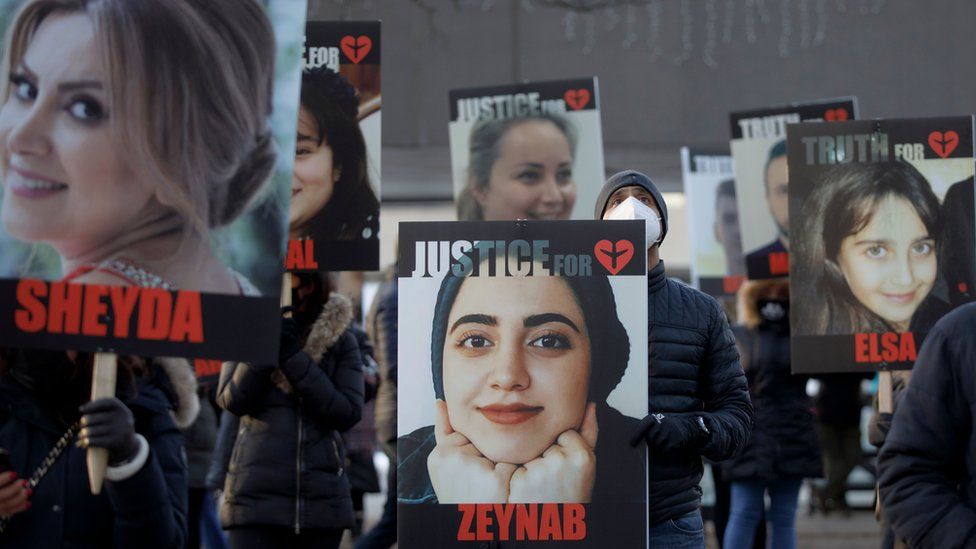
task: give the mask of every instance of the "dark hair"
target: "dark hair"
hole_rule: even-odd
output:
[[[726,197],[734,199],[736,197],[736,193],[734,183],[734,179],[726,179],[718,184],[716,191],[716,203],[718,198],[722,197]]]
[[[893,331],[886,321],[870,311],[853,295],[837,262],[842,240],[860,231],[870,222],[879,203],[890,196],[902,197],[914,207],[929,235],[938,244],[941,239],[941,225],[938,200],[924,176],[911,164],[901,161],[834,166],[823,171],[809,198],[804,201],[802,208],[796,208],[798,229],[792,236],[794,270],[794,293],[806,312],[796,316],[796,333],[819,335]]]
[[[539,114],[525,117],[490,119],[483,119],[477,122],[472,129],[469,145],[469,158],[467,170],[467,183],[458,198],[457,206],[458,220],[484,220],[484,214],[473,193],[474,188],[481,190],[488,187],[493,166],[501,154],[501,141],[511,129],[528,122],[550,122],[565,136],[569,144],[571,153],[574,157],[578,137],[575,129],[568,120],[561,116],[550,114]]]
[[[787,156],[787,141],[784,139],[775,143],[770,150],[764,167],[763,178],[765,190],[768,194],[769,190],[768,171],[769,167],[774,160],[778,158]]]
[[[366,146],[358,121],[359,98],[355,89],[342,75],[323,67],[303,71],[301,89],[301,107],[305,109],[315,122],[319,146],[324,143],[331,148],[335,167],[341,172],[330,200],[312,220],[307,231],[309,236],[329,240],[347,240],[363,238],[363,229],[377,225],[379,202],[371,187],[368,171]],[[368,238],[376,237],[374,231]]]
[[[593,275],[588,277],[557,277],[567,284],[581,310],[587,329],[587,334],[591,347],[589,400],[599,404],[604,402],[623,376],[628,364],[630,353],[630,342],[625,328],[618,317],[613,291],[606,275]],[[443,381],[443,355],[450,313],[461,286],[468,277],[455,277],[449,275],[443,279],[437,297],[432,324],[431,351],[431,364],[433,383],[436,398],[444,400]]]
[[[292,289],[292,300],[293,314],[296,321],[304,330],[308,329],[319,317],[333,290],[331,282],[326,272],[298,272],[291,275],[298,278],[299,283],[298,287]],[[311,290],[303,298],[298,295],[301,289]]]

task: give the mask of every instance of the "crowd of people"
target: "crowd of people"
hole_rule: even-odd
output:
[[[600,503],[607,477],[616,491],[644,492],[629,476],[647,472],[647,530],[651,548],[704,548],[706,533],[701,507],[704,461],[713,465],[718,497],[714,519],[722,548],[796,547],[796,514],[803,479],[826,478],[812,496],[823,511],[849,512],[844,482],[863,457],[860,450],[861,374],[825,375],[815,402],[807,395],[807,377],[791,374],[790,282],[784,278],[746,282],[737,293],[735,313],[712,297],[669,276],[659,250],[669,231],[668,204],[650,176],[629,169],[609,177],[593,205],[595,220],[643,220],[647,266],[647,349],[633,349],[616,313],[595,304],[614,300],[607,277],[572,283],[539,276],[524,293],[479,303],[496,323],[517,322],[505,316],[535,291],[555,294],[580,352],[560,354],[561,385],[579,392],[564,416],[583,417],[533,439],[500,442],[487,430],[461,432],[463,416],[443,401],[444,383],[464,383],[455,350],[432,346],[431,367],[438,420],[397,439],[398,286],[395,269],[389,270],[365,319],[326,273],[291,273],[290,305],[282,308],[276,362],[224,362],[217,382],[200,384],[187,360],[120,355],[115,395],[91,400],[94,354],[73,351],[0,348],[0,547],[337,548],[349,529],[358,549],[388,547],[397,542],[397,501],[465,502],[464,468],[449,469],[466,457],[440,443],[450,437],[478,447],[494,462],[524,463],[548,452],[555,438],[570,440],[582,458],[560,480],[560,496],[538,491],[536,497]],[[274,34],[258,2],[212,1],[177,13],[164,1],[140,12],[135,2],[32,0],[18,13],[3,60],[10,73],[0,118],[5,183],[4,226],[14,237],[55,245],[66,281],[247,296],[259,292],[245,276],[226,266],[211,247],[211,231],[235,221],[267,182],[277,159],[270,126]],[[893,412],[881,408],[871,424],[871,442],[878,446],[879,512],[885,547],[976,547],[976,479],[974,345],[975,304],[953,310],[932,292],[939,283],[940,203],[920,172],[906,163],[848,168],[815,192],[792,237],[787,227],[785,142],[769,155],[767,189],[779,233],[765,254],[794,249],[805,277],[793,280],[798,302],[815,309],[798,316],[797,331],[824,334],[930,328],[911,375],[895,375]],[[303,73],[289,221],[292,239],[377,240],[379,198],[371,187],[357,91],[344,79],[325,69]],[[467,182],[458,204],[459,219],[569,219],[577,201],[575,128],[559,115],[479,122],[472,131]],[[647,416],[626,418],[606,402],[629,357],[605,361],[614,385],[594,384],[583,348],[604,360],[613,346],[647,354]],[[905,272],[913,290],[892,295],[855,265],[866,260],[843,242],[861,238],[873,254],[913,254]],[[233,63],[222,71],[178,48],[145,47],[150,61],[117,52],[119,43],[149,44],[164,19],[170,41],[226,53]],[[445,304],[433,321],[442,340],[454,305],[471,301],[473,290],[492,296],[491,281],[448,277],[440,288]],[[381,491],[373,459],[378,450],[389,459],[386,502],[377,525],[364,529],[364,495]],[[89,448],[102,448],[108,456],[104,491],[92,493],[86,463]],[[198,101],[177,101],[171,89],[133,90],[164,68],[166,79]],[[36,210],[38,197],[58,196],[72,187],[92,199]],[[894,219],[906,230],[898,243],[872,235]],[[949,297],[956,306],[968,300],[969,286],[957,284]],[[716,237],[740,247],[738,233],[716,225]],[[91,88],[91,94],[61,100],[65,88]],[[105,77],[94,85],[80,77],[86,70]],[[210,95],[237,98],[217,109]],[[564,350],[561,334],[548,334],[549,344]],[[723,183],[724,208],[736,191]],[[187,141],[173,147],[167,137],[179,135]],[[972,179],[952,193],[972,192]],[[971,193],[952,204],[972,204]]]
[[[92,366],[91,354],[7,349],[2,353],[0,446],[7,450],[11,468],[0,480],[3,541],[10,546],[35,545],[42,538],[63,546],[101,547],[105,545],[179,547],[337,547],[346,528],[357,533],[356,547],[386,547],[396,542],[396,490],[397,280],[389,270],[362,329],[355,321],[352,307],[325,274],[293,274],[292,306],[283,311],[277,364],[225,363],[218,384],[198,389],[186,361],[123,357],[116,397],[87,402]],[[858,457],[848,454],[857,428],[825,413],[815,418],[805,389],[806,377],[790,375],[789,283],[783,279],[745,283],[738,294],[738,323],[730,327],[727,314],[716,300],[666,275],[658,250],[668,231],[668,206],[649,176],[627,170],[608,179],[594,207],[597,219],[645,219],[648,267],[648,416],[629,427],[630,444],[647,446],[649,539],[652,547],[705,547],[705,532],[701,509],[703,458],[707,459],[730,489],[726,518],[720,520],[723,547],[751,547],[767,536],[776,549],[796,546],[795,518],[801,479],[822,477],[821,440],[828,465],[825,499],[843,510],[843,482]],[[955,409],[965,403],[965,383],[945,387],[946,377],[929,375],[934,361],[961,361],[967,351],[953,348],[961,315],[953,315],[920,356],[921,376],[902,397],[890,426],[880,465],[885,516],[896,536],[928,541],[932,525],[918,518],[913,487],[922,466],[948,467],[959,459],[917,449],[924,436],[938,436],[931,448],[965,447],[957,428],[970,420]],[[378,488],[372,463],[375,439],[390,460],[387,503],[377,527],[362,533],[362,496]],[[110,464],[105,493],[94,497],[87,487],[83,449],[92,445],[109,449]],[[951,483],[931,476],[933,503],[955,501],[954,514],[970,512]],[[965,539],[965,531],[947,523],[936,539],[952,542]],[[927,429],[936,416],[948,431]],[[860,376],[847,397],[857,402]],[[953,398],[939,402],[930,395],[947,393]],[[835,413],[836,403],[821,407]],[[48,466],[31,471],[42,460]]]

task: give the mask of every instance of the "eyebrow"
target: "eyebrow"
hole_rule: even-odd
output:
[[[578,333],[581,333],[576,324],[564,315],[557,313],[545,313],[541,314],[528,316],[523,322],[524,327],[536,327],[547,323],[554,322],[566,324],[568,326]]]
[[[519,168],[523,168],[527,167],[537,169],[544,169],[544,165],[540,163],[528,162],[518,165]]]
[[[619,199],[623,198],[623,199],[631,197],[637,198],[644,197],[649,198],[653,198],[648,192],[642,189],[638,191],[634,191],[633,194],[625,194],[624,189],[620,189],[612,194],[608,200]]]
[[[477,324],[481,324],[489,326],[496,326],[498,323],[497,318],[493,316],[484,314],[469,314],[460,317],[453,323],[448,333],[453,333],[459,325],[470,323]]]
[[[100,90],[104,89],[103,83],[98,80],[79,80],[60,83],[57,87],[60,92],[69,92],[81,89],[96,89]],[[28,67],[24,61],[21,61],[17,68],[24,73],[32,80],[37,81],[38,79],[37,75]]]
[[[891,244],[895,242],[890,239],[872,239],[870,240],[864,240],[856,241],[854,245],[875,244]],[[915,239],[911,242],[916,243],[928,240],[934,240],[934,237],[927,235],[922,237]]]
[[[300,132],[297,132],[297,137],[298,141],[306,141],[304,140],[313,141],[317,141],[317,139],[311,136],[304,134]]]

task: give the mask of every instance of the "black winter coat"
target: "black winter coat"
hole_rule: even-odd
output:
[[[821,452],[809,398],[805,389],[808,377],[791,375],[790,334],[787,326],[762,323],[753,329],[737,325],[734,330],[739,346],[752,404],[754,408],[754,422],[750,437],[737,456],[722,465],[726,479],[732,481],[755,479],[770,481],[786,478],[809,478],[822,476]]]
[[[225,483],[225,499],[221,509],[221,521],[225,528],[262,525],[291,527],[297,532],[303,528],[336,529],[352,527],[354,522],[349,480],[344,468],[346,458],[340,435],[360,420],[363,403],[363,381],[362,362],[355,337],[347,329],[352,318],[351,305],[344,297],[334,293],[309,333],[304,349],[278,366],[225,363],[222,369],[217,398],[218,404],[240,418],[240,425],[230,460]]]
[[[958,308],[938,322],[925,338],[912,371],[911,380],[898,402],[890,430],[879,455],[878,466],[882,512],[899,538],[904,539],[911,547],[976,548],[976,437],[973,432],[976,421],[976,340],[972,335],[976,329],[976,303]]]
[[[682,283],[666,278],[664,264],[662,261],[648,273],[649,412],[668,415],[687,414],[702,416],[711,434],[708,442],[702,447],[689,447],[669,455],[649,448],[649,523],[653,525],[678,517],[698,508],[701,498],[702,456],[714,461],[731,458],[748,438],[752,422],[752,408],[734,337],[723,310],[715,299]]]
[[[195,403],[190,410],[190,399],[196,400],[192,370],[186,361],[171,360],[164,373],[182,374],[183,382],[172,381],[164,390],[153,382],[141,387],[137,396],[125,403],[135,419],[135,430],[146,439],[150,447],[149,459],[137,473],[121,482],[105,481],[101,495],[91,495],[86,466],[86,451],[70,444],[34,489],[29,510],[13,516],[6,532],[0,535],[0,546],[22,548],[104,549],[109,548],[154,548],[167,549],[184,546],[187,532],[187,471],[183,435],[173,417],[186,427],[196,413]],[[68,428],[39,406],[28,390],[8,376],[2,376],[0,383],[0,446],[8,451],[18,478],[28,478]]]

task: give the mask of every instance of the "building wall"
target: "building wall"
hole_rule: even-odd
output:
[[[690,0],[692,49],[690,60],[678,66],[672,61],[681,51],[682,23],[679,0],[663,0],[664,10],[660,27],[663,55],[653,62],[647,45],[648,21],[646,9],[637,6],[637,41],[628,49],[623,48],[627,7],[615,10],[622,20],[613,30],[607,30],[611,17],[600,11],[594,17],[595,40],[592,53],[584,54],[582,41],[568,42],[564,30],[565,9],[540,7],[526,12],[518,0],[494,0],[489,11],[467,6],[482,4],[468,0],[424,0],[437,9],[430,21],[417,0],[357,0],[337,4],[334,0],[310,0],[310,19],[350,18],[384,20],[384,133],[388,146],[444,145],[447,141],[447,89],[519,81],[595,75],[599,76],[606,144],[667,146],[720,144],[728,140],[727,114],[730,110],[767,106],[798,100],[853,94],[859,97],[862,117],[905,117],[976,113],[976,71],[971,70],[971,52],[976,51],[976,35],[970,28],[976,17],[976,1],[951,0],[756,0],[769,12],[769,23],[756,22],[756,44],[745,41],[745,0]],[[816,6],[823,5],[828,15],[823,46],[802,48],[801,7],[805,5],[810,19],[808,41],[814,40]],[[715,7],[717,32],[716,69],[702,63],[709,5]],[[791,6],[790,57],[779,57],[782,2]],[[731,44],[722,43],[725,10],[730,2],[735,12]],[[578,19],[578,34],[585,35],[585,19]],[[839,4],[847,7],[846,15],[837,12]],[[880,14],[871,14],[871,8],[881,5]]]

